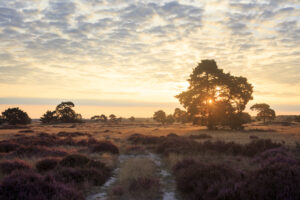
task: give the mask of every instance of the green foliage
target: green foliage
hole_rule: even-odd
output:
[[[153,118],[154,120],[163,124],[165,124],[166,120],[166,113],[162,110],[158,110],[160,111],[156,111],[153,116]]]
[[[253,86],[248,83],[246,78],[233,76],[229,73],[224,73],[222,69],[219,69],[215,61],[213,60],[202,60],[193,71],[188,80],[190,85],[188,89],[176,96],[182,105],[187,109],[187,113],[190,115],[191,119],[194,123],[208,126],[208,128],[213,129],[218,125],[222,125],[231,126],[232,120],[237,120],[241,115],[247,104],[252,98]],[[240,119],[238,121],[243,122]]]
[[[265,103],[261,103],[259,104],[255,104],[249,109],[258,111],[256,119],[259,120],[263,120],[264,124],[267,120],[274,120],[276,116],[275,111],[272,109],[271,109],[269,105]]]
[[[41,117],[40,121],[43,123],[71,123],[82,122],[82,116],[74,111],[72,108],[75,106],[73,102],[63,102],[58,105],[57,106],[55,111],[48,111]]]
[[[22,124],[29,124],[31,123],[31,119],[29,117],[27,113],[21,110],[17,107],[15,108],[9,108],[3,112],[2,113],[3,121],[6,122],[11,125]]]

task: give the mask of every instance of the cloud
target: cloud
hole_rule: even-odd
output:
[[[29,96],[36,96],[40,94],[51,96],[77,96],[97,99],[108,98],[146,99],[166,101],[176,101],[173,96],[180,92],[182,87],[192,70],[201,59],[216,59],[218,65],[226,71],[236,75],[247,76],[250,81],[263,92],[261,84],[267,85],[268,89],[275,83],[281,91],[293,93],[293,90],[300,90],[299,81],[300,46],[299,7],[296,0],[239,1],[235,0],[207,0],[201,1],[179,0],[172,1],[168,0],[157,1],[151,0],[135,1],[107,0],[26,1],[20,0],[0,1],[0,76],[0,88],[5,89],[8,83],[13,86],[16,93],[21,94],[26,91]],[[1,93],[12,94],[8,90]],[[49,88],[45,94],[45,88]]]

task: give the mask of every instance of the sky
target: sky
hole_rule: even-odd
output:
[[[234,75],[247,77],[249,82],[254,86],[254,99],[249,105],[262,102],[268,103],[279,114],[300,114],[300,4],[299,0],[167,0],[59,0],[1,0],[0,5],[0,112],[8,107],[17,106],[24,109],[32,118],[38,118],[47,110],[53,108],[62,101],[72,100],[84,118],[96,114],[113,112],[117,115],[127,116],[150,117],[159,107],[169,112],[180,106],[175,96],[187,88],[187,79],[196,65],[204,59],[215,59],[219,67]]]

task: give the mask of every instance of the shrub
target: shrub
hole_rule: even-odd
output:
[[[34,131],[29,129],[27,130],[20,130],[19,133],[33,133]]]
[[[213,137],[207,134],[203,133],[202,134],[196,135],[190,135],[189,138],[194,139],[210,139]]]
[[[270,139],[259,139],[257,140],[253,140],[248,144],[246,144],[244,148],[243,155],[249,156],[253,156],[257,154],[258,153],[263,152],[269,149],[277,148],[283,146],[279,143],[272,142]]]
[[[91,135],[87,133],[77,132],[66,132],[62,131],[62,132],[57,133],[57,136],[62,137],[71,137],[86,136],[91,136]]]
[[[30,146],[26,147],[21,147],[19,148],[15,151],[10,154],[11,156],[24,157],[43,157],[47,156],[56,157],[66,156],[68,154],[66,151],[57,149],[53,149],[41,146]]]
[[[6,174],[6,175],[11,173],[16,170],[27,170],[31,169],[31,166],[24,161],[20,160],[4,160],[6,161],[1,161],[0,164],[0,170],[2,174]]]
[[[111,169],[110,171],[107,167],[97,169],[95,168],[73,168],[67,167],[69,168],[60,168],[54,172],[54,176],[57,180],[62,182],[79,186],[83,184],[84,183],[88,183],[90,184],[99,186],[104,184],[111,175]]]
[[[129,141],[134,144],[155,144],[159,143],[162,139],[161,137],[149,136],[147,136],[139,134],[132,134],[132,135],[128,137],[128,141]]]
[[[187,138],[181,137],[168,137],[164,139],[157,145],[156,150],[156,152],[163,154],[176,153],[197,153],[198,151],[199,143],[196,142]]]
[[[166,136],[169,137],[177,137],[179,136],[175,133],[170,133]]]
[[[43,115],[40,119],[40,121],[44,124],[48,124],[57,123],[59,119],[58,120],[58,116],[56,112],[57,111],[48,111],[50,110],[46,111],[45,115],[44,113]]]
[[[31,119],[29,117],[27,113],[21,110],[17,107],[15,108],[9,108],[3,112],[2,111],[3,120],[9,124],[11,125],[22,124],[27,124],[31,123]]]
[[[11,200],[21,199],[24,200],[67,200],[65,199],[72,200],[83,200],[84,198],[81,193],[63,184],[57,182],[53,179],[49,177],[44,177],[38,174],[31,172],[18,171],[5,178],[4,179],[0,186],[0,199]]]
[[[231,185],[231,183],[236,181],[240,178],[238,173],[231,169],[223,165],[207,165],[188,159],[190,160],[183,160],[176,164],[173,169],[174,171],[176,183],[178,190],[188,199],[194,200],[211,199],[215,199],[218,194],[218,189],[222,188],[225,185]]]
[[[21,146],[17,144],[9,141],[3,141],[1,142],[0,143],[0,153],[7,153],[13,151],[17,150],[16,149],[20,147]]]
[[[44,172],[55,169],[57,167],[59,160],[55,158],[44,158],[46,159],[39,160],[36,164],[36,168],[38,172]]]
[[[300,192],[299,188],[300,182],[300,166],[290,165],[286,163],[276,163],[278,164],[268,165],[263,167],[249,174],[248,178],[241,191],[241,199],[258,200],[280,200],[285,199],[292,200],[296,200],[300,199]]]
[[[112,143],[108,141],[100,141],[102,142],[98,142],[97,144],[93,146],[91,150],[93,151],[91,152],[103,153],[101,152],[106,152],[114,154],[118,154],[119,152],[119,150],[117,146]]]
[[[87,157],[83,155],[79,154],[71,154],[73,155],[69,155],[63,158],[59,163],[61,166],[68,167],[83,167],[87,165],[90,161],[91,160]]]
[[[69,168],[60,168],[57,170],[56,170],[54,175],[55,179],[61,182],[66,183],[72,184],[76,184],[76,185],[84,183],[85,179],[84,174],[83,174],[81,169],[77,168],[73,168],[67,167]]]
[[[269,165],[271,165],[279,163],[284,163],[290,165],[290,166],[295,165],[299,165],[300,163],[300,162],[295,159],[294,157],[286,148],[280,147],[281,148],[270,149],[263,152],[255,156],[253,160],[256,163],[258,163],[264,166]]]

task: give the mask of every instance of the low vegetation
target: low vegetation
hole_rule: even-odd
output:
[[[173,187],[177,199],[201,199],[205,200],[216,199],[243,199],[247,200],[280,199],[299,200],[298,186],[300,182],[300,148],[295,143],[299,137],[296,133],[281,133],[282,129],[292,130],[295,126],[263,125],[248,126],[246,130],[237,132],[220,130],[210,131],[179,122],[172,125],[148,124],[135,123],[107,124],[88,122],[77,126],[63,125],[30,125],[30,128],[20,130],[33,130],[27,133],[21,133],[19,129],[8,129],[13,134],[0,141],[0,199],[69,199],[80,200],[99,192],[103,193],[107,199],[143,199],[147,200],[165,198],[166,193],[171,192],[166,188]],[[6,136],[6,130],[0,130]],[[232,139],[226,136],[232,134]]]

